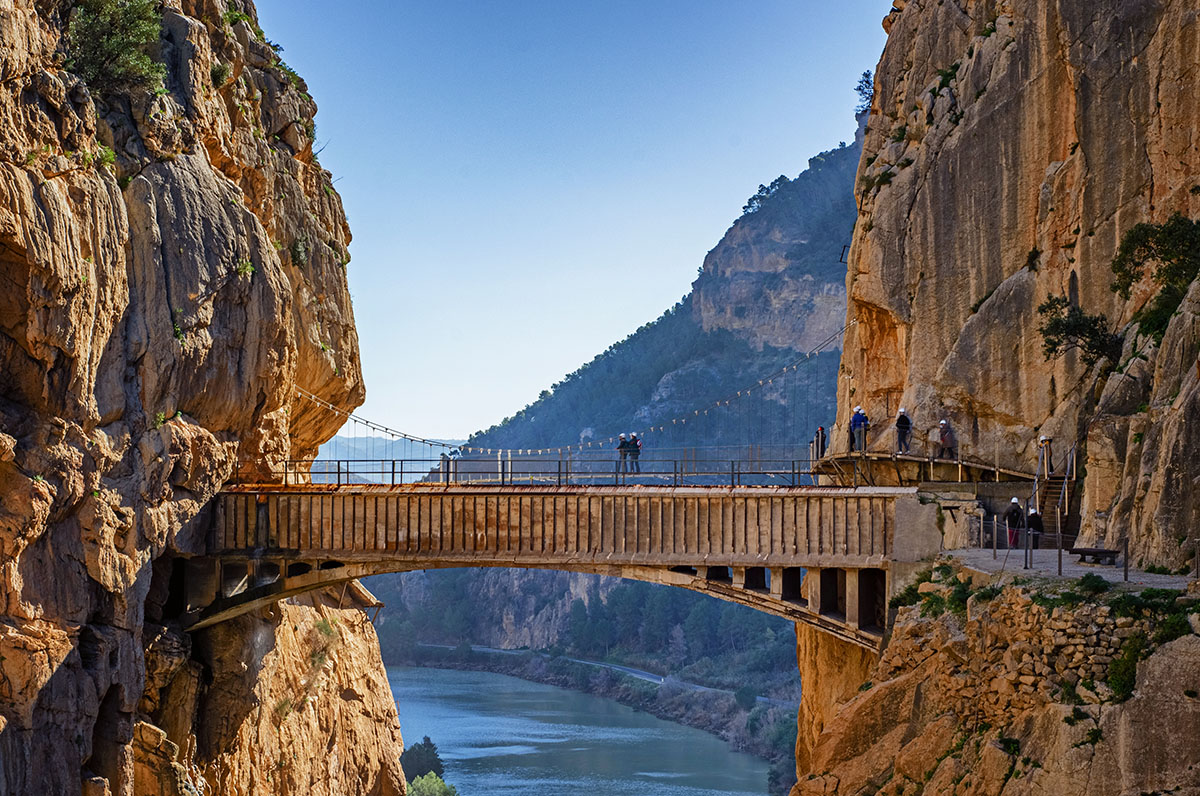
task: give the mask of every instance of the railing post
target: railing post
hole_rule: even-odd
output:
[[[1128,538],[1126,535],[1122,540],[1123,556],[1123,580],[1128,583],[1129,575]]]
[[[1062,533],[1061,526],[1059,526],[1056,535],[1057,557],[1057,573],[1060,577],[1062,574]]]
[[[993,522],[993,546],[992,544],[993,560],[997,559],[997,547],[998,525],[998,521],[996,517],[993,517],[992,524]]]
[[[391,460],[391,466],[390,483],[394,486],[396,482],[396,464],[395,460]]]
[[[561,458],[560,458],[557,464],[557,485],[562,487],[563,483],[563,464]]]
[[[730,473],[731,487],[736,486],[735,475],[735,462],[731,460],[730,463]]]

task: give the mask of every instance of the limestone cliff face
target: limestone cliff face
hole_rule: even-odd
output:
[[[854,142],[811,158],[806,170],[761,201],[761,207],[740,217],[705,258],[700,275],[693,285],[693,312],[703,331],[729,330],[759,349],[766,345],[800,351],[811,349],[839,330],[844,323],[845,293],[840,253],[849,241],[855,198],[849,189],[861,151],[863,131],[861,123]]]
[[[1032,471],[1038,434],[1051,435],[1059,462],[1074,442],[1087,454],[1084,537],[1111,541],[1132,530],[1132,553],[1151,562],[1180,563],[1184,533],[1200,519],[1192,493],[1197,447],[1186,418],[1195,416],[1200,398],[1194,362],[1199,345],[1195,290],[1159,347],[1128,329],[1122,362],[1087,370],[1074,354],[1045,362],[1036,307],[1050,295],[1065,295],[1118,326],[1126,325],[1152,292],[1145,286],[1126,303],[1110,291],[1110,263],[1122,234],[1137,222],[1163,222],[1174,212],[1200,216],[1200,151],[1193,135],[1200,117],[1200,86],[1190,78],[1200,50],[1200,28],[1193,4],[1179,0],[1144,2],[1043,3],[1032,0],[911,0],[896,3],[884,23],[890,36],[877,70],[875,97],[858,175],[862,203],[847,275],[849,330],[839,382],[839,422],[844,426],[851,407],[861,403],[876,421],[905,404],[916,421],[918,442],[945,416],[957,427],[964,454]],[[845,446],[845,434],[833,434],[835,445]]]
[[[164,3],[157,58],[167,66],[166,91],[100,95],[67,70],[66,4],[13,0],[0,4],[0,794],[143,793],[153,770],[175,771],[172,788],[209,788],[208,772],[227,772],[216,792],[237,793],[253,776],[247,743],[260,743],[268,720],[259,716],[256,732],[226,723],[233,736],[210,731],[201,745],[187,741],[194,720],[207,729],[224,708],[206,678],[219,670],[194,658],[186,640],[159,624],[171,612],[173,559],[202,550],[207,502],[242,462],[308,456],[337,429],[338,420],[296,399],[297,385],[347,408],[364,397],[344,269],[349,232],[339,198],[311,151],[313,101],[256,30],[252,4],[175,0]],[[323,713],[333,690],[313,695],[321,721],[283,722],[301,754],[322,755],[346,724],[333,719],[353,713],[376,717],[394,710],[375,688],[364,702],[349,698],[339,713]],[[262,668],[242,671],[246,712],[269,712],[276,664],[300,653],[293,635],[278,627],[265,635]],[[155,705],[180,671],[197,664],[207,673],[174,699]],[[373,636],[348,619],[340,624],[342,638],[366,655]],[[288,607],[272,621],[301,626],[313,620],[308,608]],[[398,752],[398,733],[386,733],[377,746],[385,758]],[[404,784],[383,762],[364,763],[363,780],[374,770]],[[341,793],[389,792],[347,782]],[[188,746],[172,761],[166,736]],[[163,736],[148,720],[152,713],[172,730]],[[246,641],[225,629],[231,647]]]
[[[1146,792],[1200,794],[1200,757],[1193,739],[1200,730],[1197,667],[1200,662],[1200,637],[1190,633],[1160,646],[1137,665],[1133,696],[1119,702],[1104,683],[1109,663],[1127,639],[1148,631],[1152,620],[1116,616],[1107,605],[1048,609],[1031,601],[1029,594],[1011,587],[990,602],[971,597],[965,620],[953,614],[924,618],[919,607],[902,608],[888,649],[857,692],[845,700],[808,753],[793,795],[881,793],[975,796],[1046,794],[1101,796]]]

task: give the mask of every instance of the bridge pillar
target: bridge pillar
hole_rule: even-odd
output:
[[[823,569],[813,567],[807,569],[807,575],[803,584],[806,588],[808,604],[810,609],[819,614],[823,610],[821,585],[822,579]]]
[[[860,571],[856,569],[846,569],[845,574],[845,617],[847,624],[856,629],[861,629],[862,625],[860,609],[859,577]]]

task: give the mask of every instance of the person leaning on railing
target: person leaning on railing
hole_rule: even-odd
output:
[[[956,459],[958,444],[954,433],[947,420],[943,419],[939,422],[939,446],[937,458],[942,459]]]
[[[866,437],[869,426],[869,419],[861,405],[854,408],[852,417],[850,423],[850,427],[852,438],[852,451],[855,450],[865,452],[866,448]]]

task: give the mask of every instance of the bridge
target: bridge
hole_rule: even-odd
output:
[[[188,622],[195,631],[287,597],[377,574],[446,567],[527,567],[601,574],[683,587],[809,624],[871,650],[881,648],[888,596],[917,563],[941,549],[935,506],[923,504],[914,487],[866,487],[623,483],[610,484],[435,483],[341,483],[246,484],[229,487],[216,500],[207,556],[187,561]],[[750,477],[735,464],[733,480]]]
[[[429,450],[428,458],[254,463],[215,499],[206,554],[180,563],[186,594],[182,620],[195,631],[302,593],[342,585],[344,594],[359,578],[380,574],[448,567],[524,567],[600,574],[682,587],[804,623],[871,650],[880,651],[888,618],[888,601],[927,560],[942,550],[944,486],[970,484],[972,498],[949,497],[960,506],[975,505],[989,483],[1006,496],[1022,481],[1038,503],[1040,476],[969,458],[952,460],[872,451],[827,456],[795,446],[751,445],[735,453],[727,447],[656,449],[669,457],[617,456],[610,439],[537,450],[463,448],[398,432],[355,417],[301,390],[301,397],[394,440],[387,444]],[[1063,478],[1058,504],[1067,501]]]

